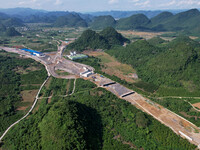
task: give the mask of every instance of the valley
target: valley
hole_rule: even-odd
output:
[[[19,8],[13,15],[10,8],[8,12],[0,9],[0,140],[0,150],[33,149],[45,150],[53,149],[57,150],[64,149],[104,149],[119,150],[136,149],[154,150],[161,149],[166,150],[171,149],[192,150],[200,149],[200,75],[200,44],[199,23],[200,13],[198,9],[194,9],[178,11],[138,11],[139,13],[133,11],[85,13],[62,11],[33,11]],[[19,10],[29,11],[27,15]],[[101,16],[96,14],[106,14]]]
[[[95,74],[90,77],[84,79],[94,82],[97,86],[102,87],[113,93],[116,96],[129,102],[133,105],[150,115],[173,130],[176,134],[180,134],[184,138],[188,139],[192,143],[198,146],[200,143],[200,129],[190,122],[178,115],[159,105],[144,97],[139,94],[124,87],[118,83],[107,78],[101,75]],[[3,47],[0,48],[6,51],[16,53],[33,59],[37,61],[42,63],[47,68],[48,76],[52,76],[57,78],[66,79],[80,78],[81,72],[84,72],[84,68],[86,68],[92,72],[96,71],[92,67],[78,63],[73,62],[65,59],[61,56],[66,45],[57,46],[59,47],[57,53],[49,54],[44,53],[45,57],[32,56],[27,52],[23,52],[22,50]],[[42,85],[36,97],[34,104],[26,115],[8,128],[1,137],[1,141],[11,127],[12,127],[20,121],[27,117],[34,107],[37,102],[39,93],[44,85],[48,79],[42,84]],[[55,68],[59,68],[59,69],[70,73],[75,75],[61,76],[55,73]]]

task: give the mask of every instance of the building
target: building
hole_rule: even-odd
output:
[[[88,77],[92,75],[94,73],[89,70],[86,71],[81,73],[80,72],[80,76],[84,77]]]
[[[30,53],[31,55],[40,57],[44,57],[45,55],[43,53],[29,49],[23,48],[24,49],[20,49],[22,50]]]
[[[88,56],[83,54],[77,54],[75,50],[74,52],[70,52],[70,53],[71,54],[66,56],[71,60],[75,60],[79,59],[88,58]]]

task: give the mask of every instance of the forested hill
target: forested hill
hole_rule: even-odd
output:
[[[200,24],[199,19],[200,21],[200,14],[199,10],[195,9],[192,9],[187,11],[179,13],[175,15],[169,14],[171,13],[160,14],[160,16],[155,16],[157,17],[152,18],[152,21],[150,26],[154,28],[155,29],[159,30],[160,26],[161,27],[165,30],[170,31],[175,31],[180,30],[178,31],[185,30],[193,30],[194,28],[199,26]],[[160,19],[161,16],[164,19]]]
[[[135,14],[131,16],[126,18],[122,18],[118,20],[113,20],[113,18],[108,16],[103,16],[95,18],[91,26],[93,28],[101,29],[107,26],[111,26],[121,30],[130,30],[137,29],[135,30],[155,31],[187,31],[191,33],[199,32],[200,30],[199,28],[200,24],[199,19],[200,21],[200,14],[199,10],[195,9],[192,9],[187,11],[179,13],[175,15],[169,12],[163,12],[154,17],[150,19],[143,14]],[[97,26],[97,23],[101,23],[99,24]]]
[[[110,54],[114,56],[119,60],[124,63],[130,64],[136,69],[139,76],[143,81],[147,82],[152,83],[158,86],[177,87],[182,87],[190,91],[198,91],[200,88],[199,81],[200,83],[200,44],[186,37],[180,37],[167,44],[160,44],[162,48],[155,46],[159,43],[154,44],[151,40],[150,42],[143,40],[136,41],[125,48],[122,47],[120,48],[107,51]]]
[[[19,36],[22,34],[20,33],[17,31],[16,31],[14,27],[7,27],[2,24],[0,24],[0,36]]]
[[[92,29],[102,29],[108,27],[115,27],[117,21],[111,16],[97,16],[99,17],[95,17],[91,23],[90,26]]]
[[[68,27],[87,27],[87,22],[83,19],[77,14],[69,14],[67,15],[58,17],[54,23],[54,26],[59,27],[67,26]]]
[[[68,49],[72,49],[80,51],[87,49],[108,49],[114,46],[119,45],[123,45],[125,41],[126,42],[129,42],[129,40],[125,38],[113,28],[111,27],[107,27],[109,28],[106,28],[102,31],[100,33],[96,33],[96,32],[91,30],[87,30],[82,33],[81,37],[78,38],[75,42],[70,44],[68,47]]]
[[[145,15],[141,14],[136,14],[138,15],[133,15],[127,18],[123,18],[119,20],[118,21],[116,27],[117,29],[126,30],[136,29],[145,28],[150,22],[150,21]]]
[[[196,146],[191,144],[186,140],[177,135],[169,128],[157,121],[157,120],[138,109],[129,103],[116,97],[116,96],[102,88],[94,88],[97,86],[89,81],[81,79],[77,79],[75,93],[66,97],[61,97],[62,94],[66,94],[66,83],[74,83],[73,82],[65,79],[58,79],[52,78],[49,87],[43,89],[44,97],[41,101],[39,109],[28,117],[20,122],[8,132],[4,139],[2,147],[3,150],[19,150],[23,149],[32,150],[63,150],[85,149],[92,150],[127,150],[132,148],[148,150],[161,149],[165,150],[172,149],[191,150],[196,148]],[[50,103],[47,97],[53,93]],[[74,88],[70,85],[70,91]]]
[[[6,27],[15,27],[24,26],[23,21],[18,18],[12,17],[10,17],[10,16],[3,13],[0,13],[0,24],[4,24]]]

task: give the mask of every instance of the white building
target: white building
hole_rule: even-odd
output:
[[[80,72],[80,76],[84,77],[88,77],[92,75],[94,75],[92,74],[94,73],[89,70],[86,71],[81,73]]]

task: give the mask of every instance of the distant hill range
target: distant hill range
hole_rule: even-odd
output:
[[[116,21],[113,17],[109,16],[105,16],[97,17],[90,23],[90,27],[94,29],[99,29],[103,28],[107,26],[111,26],[117,29],[124,30],[132,30],[153,31],[185,31],[193,33],[198,32],[200,31],[200,13],[198,9],[192,9],[187,11],[178,13],[174,15],[173,13],[167,12],[163,12],[154,17],[150,19],[146,16],[143,14],[137,14],[126,18],[122,18]],[[101,22],[101,24],[98,23]]]
[[[0,24],[4,24],[6,27],[13,27],[24,26],[23,21],[18,18],[12,17],[9,16],[9,15],[2,13],[0,13]]]
[[[94,16],[105,16],[109,15],[116,19],[124,18],[129,17],[133,15],[139,14],[143,14],[149,18],[150,18],[154,17],[163,12],[164,11],[158,10],[154,10],[156,11],[109,11],[95,12],[87,13]],[[168,11],[174,14],[179,13],[184,11],[186,10],[170,10]]]
[[[92,29],[96,29],[101,30],[107,27],[112,27],[116,29],[123,30],[131,30],[154,31],[185,31],[191,33],[196,33],[200,32],[200,13],[198,9],[193,9],[182,12],[178,11],[162,12],[164,11],[120,11],[100,12],[87,14],[83,14],[74,12],[62,11],[55,11],[51,12],[40,10],[35,10],[28,8],[14,8],[12,9],[0,9],[0,23],[8,27],[24,26],[25,23],[49,23],[53,26],[58,27],[88,27]],[[101,14],[103,16],[97,16]],[[121,19],[115,19],[119,17]]]

